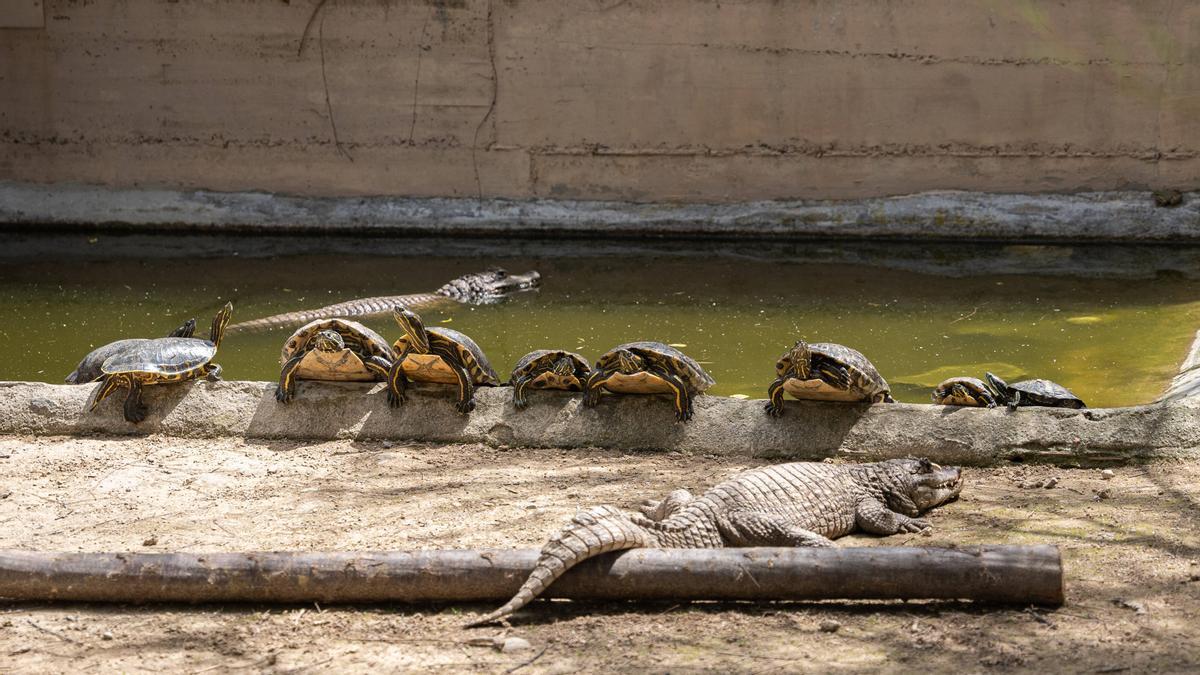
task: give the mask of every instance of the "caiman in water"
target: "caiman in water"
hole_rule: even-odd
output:
[[[385,296],[358,299],[314,309],[285,313],[235,324],[228,327],[226,332],[263,331],[293,327],[320,319],[360,317],[390,313],[395,306],[400,305],[412,309],[426,309],[456,302],[468,304],[491,304],[499,301],[509,294],[535,288],[540,282],[540,275],[536,270],[524,274],[510,275],[502,268],[492,268],[482,272],[467,274],[450,281],[432,293]]]

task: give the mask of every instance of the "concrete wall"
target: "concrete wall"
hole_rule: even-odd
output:
[[[44,0],[44,28],[0,28],[0,180],[272,191],[311,195],[474,196],[645,201],[869,197],[935,189],[1024,192],[1193,187],[1200,162],[1200,3],[1165,0],[817,0],[721,2],[674,0]],[[0,26],[30,24],[23,15]]]

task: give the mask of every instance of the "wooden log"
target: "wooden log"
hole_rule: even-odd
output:
[[[400,552],[266,552],[244,553],[79,553],[0,550],[0,597],[18,600],[49,600],[135,603],[166,602],[368,603],[372,602],[501,601],[510,598],[534,566],[539,551],[525,550],[439,550]],[[958,599],[994,603],[1061,605],[1064,599],[1061,558],[1057,546],[1042,545],[947,548],[887,547],[694,549],[638,549],[597,557],[574,568],[551,586],[545,597],[585,599],[806,600],[835,599]]]

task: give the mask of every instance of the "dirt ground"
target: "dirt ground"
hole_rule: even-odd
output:
[[[962,603],[536,603],[516,617],[511,628],[461,630],[464,617],[492,606],[276,607],[254,606],[153,607],[0,603],[0,670],[7,672],[88,671],[226,672],[351,672],[423,670],[547,673],[615,671],[931,671],[1045,670],[1075,672],[1179,672],[1200,668],[1200,465],[1160,463],[1119,469],[1110,481],[1094,470],[1015,465],[996,469],[968,469],[963,499],[932,513],[933,536],[849,537],[841,545],[909,544],[1056,543],[1065,553],[1068,603],[1059,610],[983,607]],[[0,438],[0,547],[92,551],[457,548],[462,547],[537,547],[579,508],[604,503],[631,508],[646,496],[661,496],[677,486],[698,490],[757,461],[695,456],[342,442],[308,445],[240,440],[21,438]],[[526,638],[531,648],[510,653],[467,643],[470,638],[501,634]],[[1051,490],[1031,485],[1055,477],[1060,480]],[[841,625],[834,633],[819,630],[823,620]]]

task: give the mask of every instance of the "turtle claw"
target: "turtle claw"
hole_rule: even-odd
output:
[[[389,388],[387,396],[388,403],[391,408],[399,408],[406,401],[406,397],[404,393],[394,391]]]
[[[124,411],[124,416],[127,421],[134,424],[142,422],[146,417],[148,413],[148,409],[146,405],[142,404],[141,405],[131,406],[127,406]]]
[[[473,398],[465,401],[462,401],[456,404],[456,410],[462,414],[468,414],[475,409],[476,405]]]
[[[293,394],[289,392],[282,387],[277,387],[275,394],[276,400],[280,403],[288,403],[293,399]]]
[[[783,412],[783,406],[776,406],[773,402],[768,402],[764,408],[769,415],[774,418],[778,418],[782,416]]]

